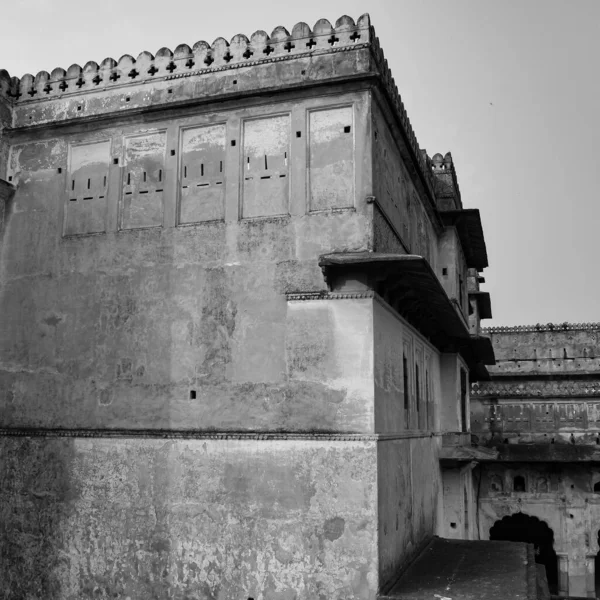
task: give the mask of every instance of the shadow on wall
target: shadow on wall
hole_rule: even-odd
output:
[[[66,509],[79,492],[72,486],[71,475],[74,453],[74,440],[21,437],[2,437],[0,449],[0,536],[0,560],[2,575],[2,599],[15,600],[28,597],[59,598],[64,594],[63,581],[65,573],[69,568],[69,561],[61,547],[66,525],[70,516]]]
[[[536,562],[545,566],[550,592],[556,595],[558,587],[558,576],[557,557],[553,547],[553,531],[545,522],[535,517],[522,513],[516,513],[497,521],[490,530],[490,540],[498,540],[530,543],[534,545]]]

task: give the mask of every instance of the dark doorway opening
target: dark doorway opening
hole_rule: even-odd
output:
[[[497,521],[490,530],[490,540],[499,540],[523,542],[534,544],[536,562],[545,565],[550,594],[558,594],[558,574],[557,557],[553,547],[553,531],[546,523],[535,517],[521,513],[517,513]]]

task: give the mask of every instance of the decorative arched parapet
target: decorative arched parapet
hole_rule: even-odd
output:
[[[241,63],[252,58],[253,54],[250,48],[250,41],[244,34],[236,34],[231,40],[229,47],[230,52],[233,57],[232,62]]]
[[[0,96],[7,98],[9,97],[9,92],[11,84],[11,79],[9,74],[5,69],[0,69]]]
[[[286,28],[282,26],[277,26],[272,32],[270,38],[269,36],[268,44],[271,50],[269,52],[269,56],[275,56],[288,54],[295,49],[295,45],[291,40],[290,34]]]
[[[179,44],[175,49],[173,53],[173,61],[177,67],[178,72],[183,72],[194,67],[195,61],[193,60],[193,56],[192,49],[186,44]]]
[[[173,73],[177,67],[173,61],[173,53],[169,48],[163,47],[156,52],[153,65],[154,69],[150,68],[147,73],[148,76],[153,77],[161,77]]]
[[[99,65],[93,61],[89,61],[84,65],[82,73],[82,77],[84,81],[84,85],[86,89],[96,87],[97,85],[96,81],[100,81],[99,70]]]
[[[44,97],[49,93],[50,93],[47,89],[50,79],[50,74],[46,71],[41,71],[36,74],[34,81],[34,87],[37,92],[35,98]]]
[[[20,90],[21,94],[27,97],[31,97],[37,95],[37,91],[35,88],[35,79],[33,75],[29,74],[26,74],[21,77],[19,85]]]
[[[117,66],[117,70],[120,75],[120,82],[123,83],[129,82],[133,80],[138,76],[137,71],[133,72],[135,68],[136,61],[131,55],[125,54],[118,61]]]
[[[203,40],[202,40],[195,43],[192,49],[193,59],[195,63],[195,69],[203,69],[209,67],[213,61],[210,44]]]
[[[69,84],[66,80],[66,71],[62,68],[55,68],[50,74],[49,84],[52,88],[49,94],[55,96],[63,93],[69,89]]]
[[[261,60],[264,58],[266,58],[265,49],[269,44],[269,37],[266,31],[260,29],[254,32],[250,37],[250,50],[252,53],[252,60]]]
[[[315,24],[312,30],[313,32],[313,37],[315,44],[313,49],[318,50],[331,49],[337,43],[335,40],[335,31],[328,19],[319,19]]]
[[[109,57],[104,59],[101,63],[99,67],[99,75],[103,81],[98,84],[107,87],[114,83],[118,82],[121,76],[117,68],[117,62],[112,58]]]
[[[223,37],[219,37],[215,39],[212,45],[212,58],[214,62],[210,64],[214,68],[226,66],[230,63],[232,59],[232,55],[229,51],[229,43]]]
[[[307,47],[307,43],[313,35],[312,30],[308,25],[308,24],[301,21],[300,23],[296,23],[292,29],[291,41],[296,47],[296,52],[305,52],[310,49]]]
[[[357,29],[356,24],[352,18],[347,15],[343,15],[335,22],[335,34],[339,39],[338,46],[347,46],[362,41],[362,35]]]
[[[137,74],[134,79],[133,74],[128,74],[130,81],[140,82],[139,81],[148,79],[150,76],[149,71],[153,68],[154,64],[154,56],[150,52],[144,51],[137,56],[135,63],[135,70]]]

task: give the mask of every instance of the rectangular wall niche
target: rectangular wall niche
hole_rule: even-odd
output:
[[[309,207],[311,211],[339,208],[349,208],[354,206],[354,127],[352,106],[333,109],[310,111],[309,118]]]
[[[104,232],[106,228],[107,197],[108,175],[110,152],[110,141],[102,141],[93,143],[70,146],[69,174],[67,179],[66,204],[64,230],[64,235],[88,234]]]
[[[122,174],[123,179],[121,209],[121,229],[130,229],[161,226],[163,222],[163,200],[165,181],[165,166],[166,132],[158,132],[125,138],[125,159]]]
[[[224,173],[226,134],[225,125],[215,125],[183,130],[182,136],[182,147],[180,165],[180,190],[178,223],[183,224],[224,219],[224,208],[225,188]]]
[[[289,213],[289,171],[290,149],[290,115],[272,117],[244,121],[244,136],[242,174],[243,187],[242,208],[242,218],[282,215]]]

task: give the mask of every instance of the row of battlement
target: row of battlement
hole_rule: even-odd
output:
[[[97,90],[126,83],[136,84],[195,71],[250,66],[261,60],[333,51],[339,48],[369,43],[371,34],[369,14],[364,14],[356,22],[349,16],[341,16],[333,27],[327,19],[319,19],[312,29],[304,22],[297,23],[290,32],[282,26],[275,27],[270,36],[263,30],[256,31],[250,38],[242,34],[237,34],[228,42],[220,36],[211,45],[204,41],[199,41],[191,47],[182,43],[173,51],[162,47],[154,56],[149,52],[143,52],[136,58],[126,54],[117,61],[112,58],[106,58],[99,64],[91,60],[83,66],[74,63],[68,69],[56,68],[49,73],[41,70],[37,75],[26,74],[20,78],[12,77],[4,70],[0,70],[0,93],[10,98],[15,102],[37,101],[73,93]]]
[[[481,331],[485,334],[510,333],[535,332],[549,332],[554,331],[558,332],[565,331],[575,331],[600,330],[600,323],[595,322],[587,323],[573,323],[563,322],[565,323],[553,324],[554,323],[543,324],[511,326],[500,326],[485,328]]]

